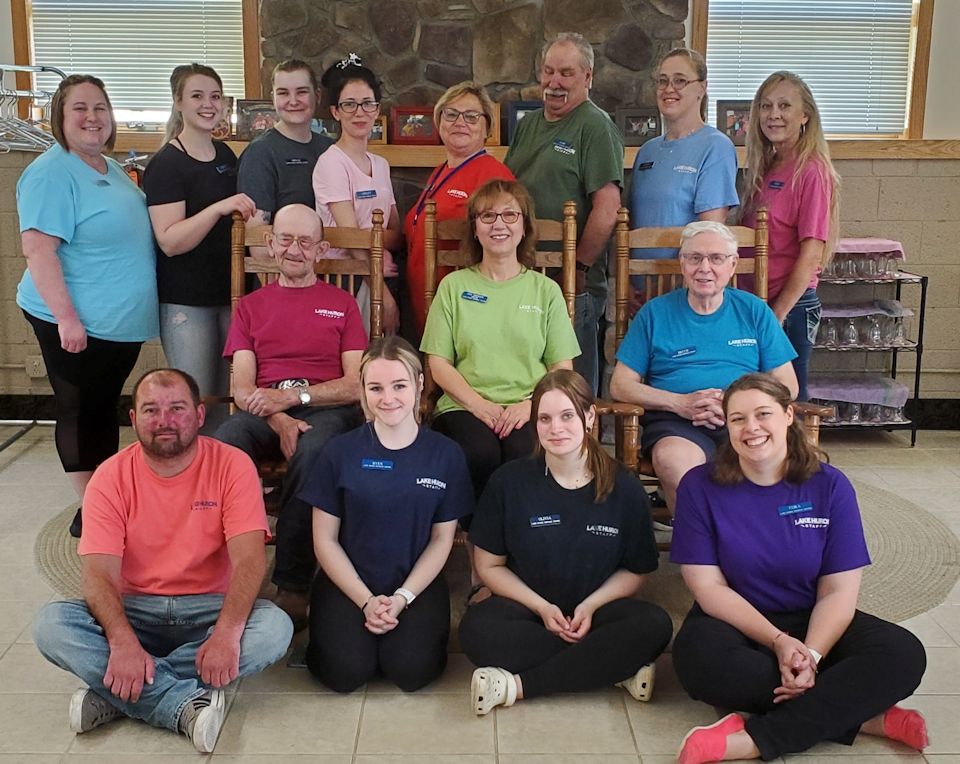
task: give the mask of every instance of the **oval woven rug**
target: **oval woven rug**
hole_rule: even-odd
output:
[[[893,622],[899,622],[920,614],[942,603],[960,576],[960,543],[948,526],[924,509],[890,492],[865,483],[853,481],[860,503],[867,540],[873,562],[865,571],[858,605],[861,609]],[[67,597],[80,597],[80,560],[76,552],[77,541],[69,536],[68,529],[75,510],[75,505],[65,509],[42,528],[35,542],[35,560],[41,575],[58,594]],[[648,577],[642,593],[643,597],[664,607],[670,614],[677,629],[693,600],[683,583],[678,566],[668,562],[662,554],[660,570]]]

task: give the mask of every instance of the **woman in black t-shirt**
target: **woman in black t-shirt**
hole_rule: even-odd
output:
[[[654,659],[666,648],[672,633],[671,619],[660,607],[634,598],[645,574],[656,569],[658,558],[650,521],[648,500],[641,484],[604,452],[592,432],[596,423],[595,400],[585,379],[569,369],[547,373],[534,389],[531,416],[537,427],[539,454],[505,464],[493,474],[481,498],[470,531],[476,570],[494,596],[468,608],[460,624],[460,641],[466,655],[478,666],[471,683],[474,712],[482,716],[498,705],[510,706],[517,700],[561,692],[585,691],[619,683],[637,700],[648,700],[652,691]]]
[[[246,194],[236,194],[236,156],[226,144],[212,139],[211,134],[223,114],[222,82],[214,69],[196,63],[175,68],[171,76],[173,103],[165,144],[149,162],[144,177],[144,188],[158,250],[157,271],[162,346],[169,365],[187,371],[197,380],[202,395],[225,394],[228,388],[228,363],[221,357],[230,320],[230,232],[233,212],[240,212],[246,219],[255,213],[255,204]],[[208,413],[204,431],[213,432],[223,417],[223,412]]]

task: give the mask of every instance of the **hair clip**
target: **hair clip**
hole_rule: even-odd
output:
[[[340,69],[345,69],[349,66],[355,66],[359,67],[362,66],[362,59],[355,53],[350,53],[348,56],[335,65]]]

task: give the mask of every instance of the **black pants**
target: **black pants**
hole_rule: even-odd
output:
[[[679,681],[692,698],[716,706],[752,713],[745,727],[765,760],[806,750],[824,739],[851,745],[862,724],[913,693],[920,682],[926,666],[925,651],[918,639],[905,629],[858,610],[848,628],[820,664],[815,686],[800,696],[775,706],[773,690],[782,683],[773,651],[750,640],[731,625],[710,616],[694,605],[677,635],[671,652]],[[804,640],[811,611],[764,614],[774,625],[798,639]]]
[[[116,342],[87,336],[87,348],[78,353],[70,353],[62,349],[57,325],[37,318],[24,312],[36,335],[56,402],[55,443],[65,473],[91,471],[117,451],[119,444],[118,403],[123,385],[136,363],[142,342]]]
[[[321,572],[316,576],[311,593],[309,641],[305,660],[311,673],[332,690],[349,693],[380,674],[407,692],[418,690],[439,677],[446,665],[450,618],[449,591],[442,573],[400,614],[398,626],[384,635],[375,635],[364,628],[365,619],[360,609],[334,584]]]
[[[496,469],[506,462],[531,455],[534,450],[536,437],[534,426],[530,421],[521,428],[510,433],[506,438],[502,439],[479,419],[465,411],[451,411],[440,415],[433,421],[433,429],[457,442],[465,453],[476,498],[479,499],[489,478]],[[461,518],[462,527],[469,527],[469,517],[465,524]]]
[[[564,692],[586,691],[610,686],[631,676],[644,665],[653,661],[666,647],[672,634],[672,623],[666,612],[654,604],[635,599],[617,599],[599,608],[594,614],[590,631],[579,643],[569,644],[548,631],[538,615],[514,600],[495,596],[468,608],[460,623],[459,636],[463,651],[476,666],[497,666],[520,675],[525,698]]]

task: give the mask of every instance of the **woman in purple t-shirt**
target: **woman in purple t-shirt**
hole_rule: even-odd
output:
[[[729,386],[722,401],[731,443],[719,451],[714,463],[692,469],[680,482],[671,555],[696,601],[676,637],[672,653],[677,676],[689,695],[708,704],[751,714],[749,720],[734,712],[711,725],[692,729],[683,740],[679,764],[750,758],[771,759],[805,750],[826,739],[851,745],[858,732],[887,737],[921,750],[928,744],[925,719],[917,712],[895,706],[920,684],[926,663],[924,648],[909,631],[856,609],[862,568],[870,563],[854,490],[844,475],[820,460],[826,455],[807,440],[794,414],[788,389],[768,374],[749,374]]]
[[[780,71],[772,74],[762,83],[753,100],[747,137],[747,189],[742,207],[744,225],[755,227],[757,209],[767,207],[769,217],[769,268],[768,301],[798,354],[793,362],[800,387],[798,400],[807,400],[807,370],[820,319],[821,304],[816,292],[821,263],[831,254],[838,230],[838,196],[839,178],[832,165],[817,106],[809,87],[794,73]]]

